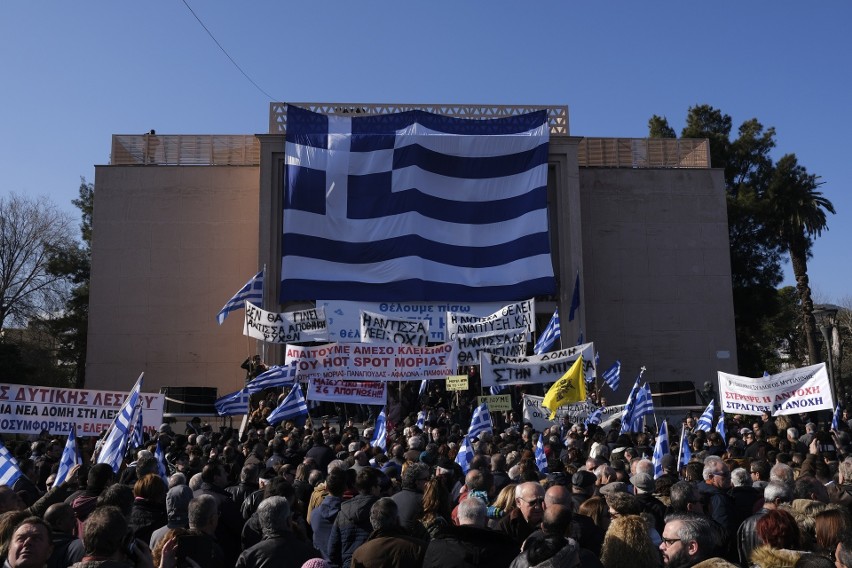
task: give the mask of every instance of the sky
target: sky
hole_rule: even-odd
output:
[[[852,129],[852,34],[848,34],[852,3],[841,0],[808,3],[785,0],[737,2],[536,1],[472,0],[395,1],[149,0],[145,2],[90,0],[79,2],[4,0],[0,5],[0,196],[16,193],[47,196],[77,219],[73,204],[82,177],[94,182],[94,166],[108,164],[112,134],[142,134],[154,128],[160,134],[250,134],[267,132],[270,101],[568,106],[572,136],[646,138],[648,118],[662,115],[680,133],[689,107],[706,103],[733,117],[734,130],[751,117],[776,130],[775,160],[790,152],[824,183],[820,189],[838,211],[814,246],[809,272],[817,303],[835,303],[852,294],[852,264],[848,250],[852,240],[852,173],[848,134]],[[794,283],[787,264],[785,284]],[[216,40],[197,21],[190,6]]]

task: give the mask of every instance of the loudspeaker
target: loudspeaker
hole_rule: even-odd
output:
[[[160,387],[160,393],[165,395],[164,408],[164,414],[201,416],[202,415],[217,415],[214,404],[217,398],[217,389],[209,387]]]

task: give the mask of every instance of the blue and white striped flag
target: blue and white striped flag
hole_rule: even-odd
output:
[[[842,414],[841,407],[840,403],[837,403],[833,416],[831,424],[831,430],[837,431],[839,426],[839,422],[841,418]]]
[[[558,307],[555,311],[546,327],[539,337],[534,347],[534,352],[537,356],[551,350],[561,335]]]
[[[156,443],[156,447],[154,455],[157,462],[158,472],[161,477],[168,486],[168,479],[169,475],[165,457],[160,443]]]
[[[589,415],[585,421],[586,425],[595,424],[600,424],[604,407],[598,407]]]
[[[129,448],[139,448],[143,446],[144,442],[144,437],[143,416],[141,402],[136,405],[134,412],[134,417],[131,423],[131,430],[129,440]]]
[[[633,415],[637,396],[641,388],[640,382],[643,374],[640,372],[628,396],[622,415],[621,421],[620,434],[632,432],[632,430],[634,419]]]
[[[223,323],[229,313],[233,311],[245,308],[245,302],[249,301],[256,305],[263,306],[263,290],[264,270],[262,269],[243,286],[225,305],[216,316],[217,321],[220,326]]]
[[[709,432],[713,429],[714,404],[714,400],[711,400],[698,420],[695,427],[695,430]]]
[[[274,366],[256,377],[247,383],[245,388],[249,394],[257,393],[269,388],[287,386],[293,383],[297,375],[297,367],[298,363],[295,361],[289,365],[283,366]]]
[[[470,468],[470,464],[473,458],[474,454],[472,446],[469,437],[465,436],[459,448],[455,461],[466,475]]]
[[[308,408],[307,403],[302,393],[300,385],[297,381],[288,394],[275,410],[270,413],[266,420],[270,425],[274,425],[284,420],[291,420],[308,414]]]
[[[670,450],[668,434],[667,421],[663,420],[658,433],[652,457],[652,461],[654,468],[654,479],[661,477],[664,473],[662,463],[663,456],[670,454]]]
[[[426,411],[421,409],[418,413],[416,423],[415,425],[420,429],[422,430],[423,429],[425,425],[426,415]]]
[[[686,465],[691,460],[692,454],[691,449],[689,445],[689,440],[687,432],[687,427],[686,429],[685,424],[682,428],[680,442],[680,458],[679,469]]]
[[[64,449],[60,459],[58,468],[53,487],[57,487],[65,481],[68,473],[74,465],[82,464],[82,458],[79,452],[76,442],[76,424],[72,422]]]
[[[17,461],[3,444],[4,443],[0,442],[0,485],[12,486],[22,474]]]
[[[245,387],[244,389],[224,395],[216,400],[214,405],[219,416],[238,416],[248,414],[249,403],[250,395]]]
[[[492,432],[493,430],[491,418],[486,403],[483,403],[474,410],[467,436],[471,439],[478,438],[483,432]]]
[[[721,437],[725,447],[727,447],[728,441],[726,433],[725,425],[724,420],[724,413],[721,413],[716,425],[715,430]]]
[[[134,410],[139,401],[141,388],[144,374],[141,374],[114,420],[107,434],[97,459],[97,463],[105,463],[111,466],[114,472],[118,473],[128,447],[128,437]]]
[[[584,342],[584,335],[582,330],[581,328],[577,341],[576,345],[582,345]]]
[[[539,470],[539,472],[544,474],[548,473],[548,467],[546,454],[544,448],[543,441],[544,437],[542,432],[539,436],[535,449],[535,463]]]
[[[618,359],[613,365],[602,374],[602,378],[612,391],[616,391],[620,384],[620,379],[621,363]]]
[[[447,299],[482,302],[552,294],[555,290],[547,218],[548,125],[546,111],[495,119],[475,120],[436,115],[419,110],[375,116],[322,115],[288,104],[285,154],[286,172],[283,219],[281,302],[307,298],[346,298],[353,301],[410,301]]]
[[[418,396],[418,397],[422,397],[423,396],[427,393],[428,387],[428,380],[424,378],[421,382],[419,389]]]
[[[654,414],[654,407],[653,400],[649,385],[647,383],[638,391],[635,404],[633,411],[633,420],[632,431],[637,432],[642,430],[640,422],[641,418]]]
[[[385,409],[383,408],[376,420],[373,434],[370,441],[370,446],[379,448],[383,451],[386,451],[387,433],[387,423]]]

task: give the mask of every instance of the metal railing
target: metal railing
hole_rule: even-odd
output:
[[[642,168],[701,168],[706,169],[711,167],[708,139],[679,139],[657,138],[636,139],[626,138],[584,138],[578,145],[578,162],[581,167]]]
[[[255,135],[171,135],[146,134],[142,135],[113,135],[110,165],[167,165],[186,166],[215,165],[256,166],[260,164],[260,142]]]

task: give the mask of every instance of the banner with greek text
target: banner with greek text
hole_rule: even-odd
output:
[[[328,325],[328,341],[342,343],[360,341],[360,310],[367,310],[390,318],[415,318],[429,321],[429,342],[447,342],[446,331],[446,315],[449,311],[478,316],[486,316],[501,308],[506,302],[488,302],[480,303],[458,302],[360,302],[340,300],[317,300],[316,305],[325,309]]]
[[[0,383],[0,433],[11,434],[38,435],[45,429],[52,435],[67,435],[72,424],[77,424],[77,436],[96,436],[109,427],[123,404],[129,392],[30,386]],[[143,427],[146,432],[155,432],[163,420],[164,394],[144,393],[140,394],[143,418]]]
[[[458,364],[462,366],[467,365],[478,365],[480,351],[487,351],[493,354],[514,357],[520,357],[526,355],[526,341],[527,331],[524,327],[512,330],[504,331],[500,330],[476,334],[458,334],[456,338]]]
[[[311,341],[327,341],[327,325],[324,310],[319,308],[280,313],[266,311],[247,301],[245,311],[244,335],[270,343],[306,342]]]
[[[539,383],[553,383],[562,377],[568,370],[576,359],[582,355],[584,362],[584,374],[587,382],[594,380],[596,373],[594,365],[594,343],[587,343],[573,347],[537,355],[521,357],[507,357],[486,352],[481,352],[480,363],[480,373],[483,387]]]
[[[360,338],[362,343],[392,343],[421,346],[426,346],[429,341],[429,320],[392,318],[373,312],[360,310]]]
[[[548,420],[551,411],[542,407],[543,397],[524,394],[523,399],[523,422],[530,422],[537,431],[542,431],[546,428],[561,423],[563,417],[567,416],[572,424],[583,423],[598,407],[590,403],[577,403],[563,406],[556,411],[556,417],[554,421]],[[620,419],[625,405],[613,405],[615,406],[604,407],[602,411],[601,422],[599,426],[606,429],[610,427],[616,419]]]
[[[287,345],[286,350],[285,365],[297,362],[297,377],[301,380],[308,380],[316,378],[358,380],[399,381],[446,378],[456,372],[455,344],[451,342],[429,347],[388,344],[335,343],[306,347]]]
[[[314,401],[323,401],[375,405],[385,405],[387,400],[387,383],[379,381],[366,381],[315,378],[308,380],[308,389],[306,395],[307,400]]]
[[[766,377],[752,378],[718,372],[719,389],[722,411],[735,414],[758,415],[767,412],[775,416],[834,409],[834,402],[829,378],[825,364],[820,364],[787,371]]]
[[[505,305],[493,313],[484,317],[448,311],[447,316],[447,335],[450,340],[455,340],[458,334],[472,334],[496,331],[505,331],[524,328],[530,337],[536,331],[535,318],[535,303],[534,298],[526,301]]]

